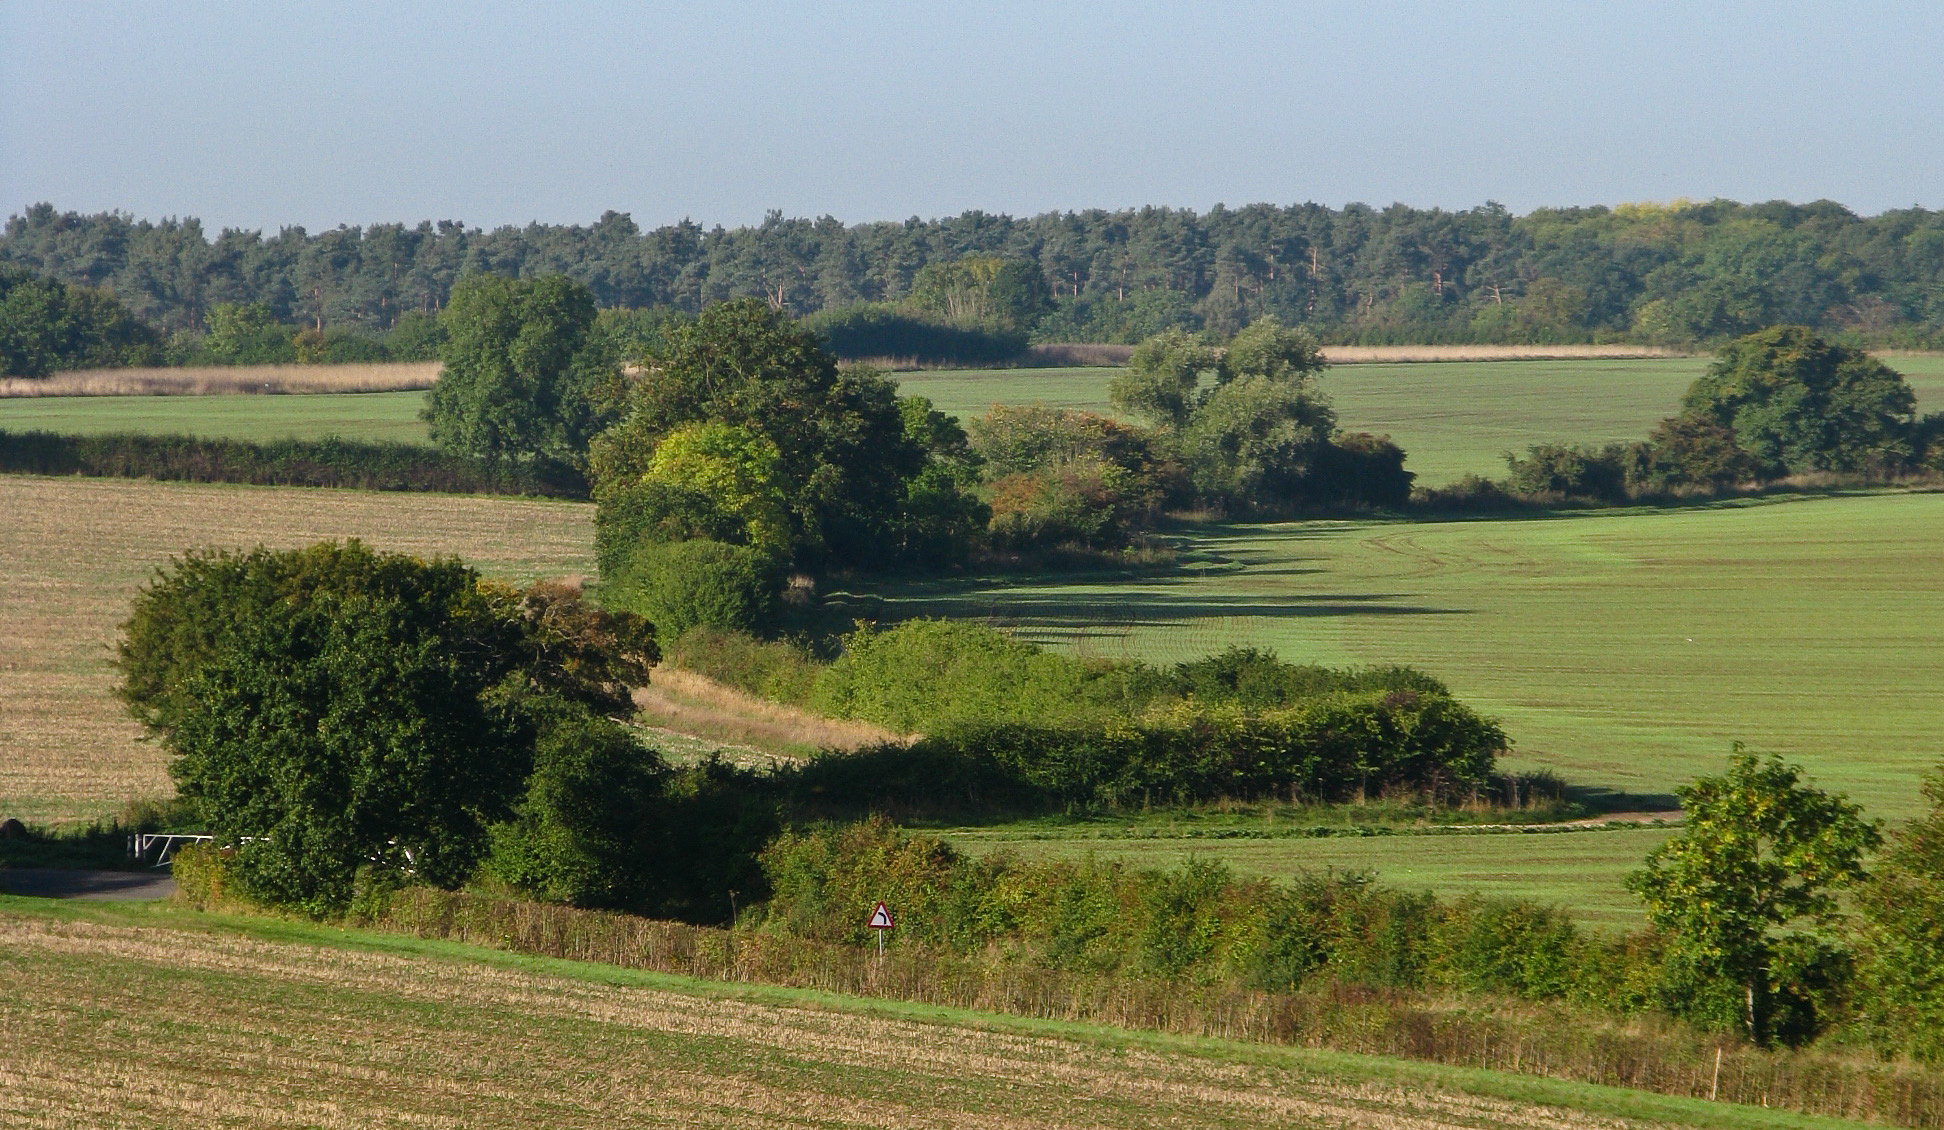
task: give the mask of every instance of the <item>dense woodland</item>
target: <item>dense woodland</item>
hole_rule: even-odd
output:
[[[713,301],[752,296],[796,317],[872,303],[926,311],[945,323],[992,321],[984,288],[969,302],[950,265],[982,261],[1014,282],[1009,320],[1036,340],[1137,342],[1168,329],[1210,330],[1224,337],[1265,312],[1329,342],[1717,341],[1779,323],[1803,324],[1875,344],[1932,345],[1944,327],[1944,214],[1916,208],[1862,218],[1833,202],[1712,203],[1545,209],[1517,217],[1496,203],[1466,210],[1256,204],[1199,213],[1184,209],[1092,210],[1017,218],[975,211],[944,219],[856,224],[770,215],[757,227],[705,227],[691,221],[644,231],[626,214],[609,212],[591,226],[534,224],[485,231],[454,222],[209,233],[193,218],[144,221],[119,212],[80,216],[41,203],[10,220],[0,241],[0,262],[58,280],[112,291],[136,316],[170,333],[209,332],[216,307],[262,305],[275,320],[320,334],[344,329],[375,338],[409,314],[440,310],[458,277],[479,272],[526,278],[562,273],[586,285],[599,306],[696,312]]]

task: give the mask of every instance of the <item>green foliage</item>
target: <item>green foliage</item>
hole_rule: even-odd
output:
[[[1399,666],[1338,670],[1312,665],[1295,665],[1281,662],[1272,651],[1232,646],[1224,652],[1198,660],[1176,664],[1167,674],[1170,689],[1179,696],[1210,703],[1233,703],[1254,711],[1288,706],[1305,699],[1340,693],[1397,692],[1449,696],[1449,689],[1434,676]]]
[[[970,447],[982,459],[989,482],[992,539],[1003,548],[1029,549],[1071,544],[1107,548],[1124,543],[1131,532],[1147,527],[1165,504],[1184,495],[1182,469],[1161,451],[1150,434],[1099,415],[1035,405],[998,406],[970,426]]]
[[[1629,497],[1627,488],[1628,450],[1620,445],[1610,445],[1600,450],[1557,444],[1541,444],[1530,447],[1524,459],[1507,453],[1506,458],[1509,471],[1507,486],[1518,495],[1588,500],[1613,504],[1625,503]]]
[[[1319,505],[1400,510],[1409,505],[1415,474],[1404,469],[1406,453],[1388,437],[1361,433],[1337,433],[1328,445],[1318,451],[1302,487],[1306,498]]]
[[[1762,465],[1738,445],[1734,431],[1705,414],[1689,413],[1663,420],[1649,436],[1645,444],[1634,448],[1628,468],[1628,487],[1646,494],[1667,494],[1693,490],[1722,493],[1757,477]]]
[[[710,422],[682,427],[662,438],[651,457],[639,487],[682,496],[710,506],[718,516],[704,525],[711,530],[727,527],[736,533],[729,540],[777,557],[787,555],[791,542],[786,510],[787,498],[779,477],[779,452],[766,437],[742,427]]]
[[[709,307],[695,321],[670,329],[668,350],[628,389],[624,419],[597,439],[592,454],[597,499],[605,502],[646,479],[657,447],[670,434],[694,424],[725,424],[764,437],[777,451],[774,480],[786,501],[794,556],[803,563],[879,564],[906,495],[906,483],[926,466],[928,453],[907,438],[894,384],[868,371],[841,371],[813,334],[758,302],[740,301]]]
[[[569,468],[487,462],[446,453],[416,444],[362,442],[331,437],[320,440],[283,439],[259,443],[178,435],[116,434],[84,435],[0,431],[0,472],[292,486],[586,498],[586,482]]]
[[[865,923],[875,902],[885,900],[899,920],[890,945],[958,954],[999,955],[1015,966],[1283,991],[1332,987],[1367,990],[1439,990],[1625,1007],[1611,992],[1637,966],[1650,976],[1657,956],[1649,949],[1610,945],[1581,936],[1561,911],[1531,904],[1472,898],[1453,903],[1379,888],[1362,875],[1306,875],[1287,885],[1238,879],[1220,864],[1197,858],[1172,871],[1134,870],[1110,862],[1036,863],[1005,856],[976,859],[961,856],[941,841],[902,832],[881,819],[779,837],[762,855],[774,893],[763,913],[763,930],[847,946],[871,944]]]
[[[7,222],[0,258],[74,284],[110,287],[137,316],[176,332],[200,323],[210,294],[267,303],[280,320],[380,333],[404,312],[438,310],[464,271],[549,264],[587,286],[601,307],[694,313],[723,297],[760,298],[803,315],[868,303],[906,309],[938,307],[952,278],[971,274],[983,318],[1015,323],[1041,341],[1140,341],[1171,329],[1228,333],[1267,314],[1339,343],[1643,341],[1677,345],[1718,342],[1774,324],[1798,323],[1903,348],[1934,347],[1944,322],[1944,214],[1913,207],[1862,218],[1832,203],[1716,202],[1534,210],[1519,217],[1492,203],[1465,210],[1253,205],[1200,212],[1164,207],[1064,211],[1019,218],[977,211],[954,217],[855,224],[771,215],[755,226],[713,230],[687,220],[647,232],[616,212],[584,225],[536,224],[485,231],[453,223],[207,234],[195,219],[142,221],[121,213],[83,215],[36,203]]]
[[[486,825],[506,813],[531,765],[536,716],[560,709],[618,709],[655,656],[652,638],[638,622],[597,613],[566,593],[543,589],[527,596],[484,583],[461,563],[373,553],[355,542],[282,552],[189,554],[139,593],[118,652],[123,696],[138,721],[170,750],[177,788],[209,818],[211,831],[236,850],[236,880],[252,897],[318,914],[342,910],[363,870],[410,873],[450,888],[467,878],[486,846]]]
[[[680,634],[666,649],[666,660],[671,665],[773,701],[802,705],[810,700],[821,666],[791,643],[760,640],[750,635],[699,625]]]
[[[759,800],[747,777],[718,760],[675,771],[618,724],[583,714],[554,720],[539,743],[535,766],[516,817],[492,828],[492,851],[482,871],[530,897],[582,907],[606,908],[695,922],[724,922],[730,917],[732,892],[749,901],[760,900],[768,890],[755,855],[778,830],[774,812]]]
[[[1944,1060],[1944,773],[1933,773],[1924,782],[1924,794],[1931,804],[1930,811],[1894,833],[1869,882],[1860,889],[1858,903],[1866,928],[1861,934],[1866,1011],[1874,1039],[1884,1050],[1905,1052],[1929,1063]]]
[[[946,364],[964,366],[1003,363],[1019,358],[1026,350],[1027,336],[1019,331],[943,323],[932,317],[915,315],[888,303],[866,303],[820,311],[803,319],[801,324],[820,338],[833,355],[849,360],[891,359],[922,364]]]
[[[524,282],[477,274],[457,284],[439,322],[447,337],[439,349],[444,369],[428,395],[425,413],[433,439],[446,450],[486,459],[584,464],[588,442],[610,419],[600,395],[619,377],[616,360],[592,338],[596,310],[587,289],[558,274]]]
[[[40,377],[57,370],[157,365],[162,359],[161,335],[135,317],[109,292],[36,277],[21,271],[0,267],[0,376]]]
[[[1804,326],[1780,326],[1744,336],[1724,346],[1706,375],[1696,381],[1684,400],[1684,409],[1732,430],[1741,449],[1759,463],[1766,477],[1821,471],[1882,473],[1899,469],[1914,457],[1910,434],[1916,396],[1902,376],[1865,352],[1831,343]]]
[[[697,625],[734,632],[760,632],[774,619],[781,586],[781,573],[774,558],[755,548],[703,539],[674,541],[644,541],[634,546],[620,568],[603,580],[602,600],[609,607],[636,613],[654,625],[661,636],[676,637]]]
[[[1194,336],[1177,329],[1148,338],[1139,344],[1130,356],[1127,369],[1115,377],[1108,388],[1111,402],[1117,410],[1143,418],[1156,426],[1184,428],[1200,400],[1200,387],[1204,381],[1215,382],[1222,363],[1220,352]]]
[[[1670,979],[1666,1001],[1671,1011],[1714,1026],[1739,1026],[1758,1042],[1802,1028],[1800,1023],[1777,1026],[1777,947],[1805,945],[1803,939],[1776,938],[1773,933],[1800,921],[1825,926],[1837,916],[1836,892],[1864,878],[1863,857],[1879,843],[1878,830],[1846,799],[1800,783],[1800,770],[1772,756],[1764,760],[1738,746],[1725,775],[1701,778],[1676,791],[1685,815],[1684,832],[1655,849],[1627,884],[1646,902],[1650,921],[1670,936],[1671,964],[1679,966],[1679,976]]]
[[[1301,498],[1305,479],[1316,466],[1334,428],[1335,416],[1328,404],[1305,380],[1254,374],[1238,376],[1210,391],[1180,435],[1181,454],[1199,496],[1244,511],[1285,507]]]
[[[295,340],[296,328],[279,322],[266,303],[258,302],[246,304],[217,303],[208,313],[206,332],[198,344],[195,359],[218,364],[244,365],[294,363],[298,358]]]
[[[409,312],[400,316],[384,335],[383,346],[388,359],[399,362],[422,362],[439,360],[447,338],[446,330],[437,316],[419,312]]]
[[[912,620],[881,632],[865,626],[845,639],[844,654],[818,678],[811,705],[830,716],[866,720],[900,732],[927,730],[958,722],[1019,721],[1070,716],[1093,697],[1092,671],[1085,665],[1020,641],[993,629],[964,621]]]

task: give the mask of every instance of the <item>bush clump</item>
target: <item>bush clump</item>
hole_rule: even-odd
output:
[[[603,581],[602,598],[606,605],[640,615],[663,633],[674,637],[699,626],[726,631],[756,633],[766,629],[774,617],[781,590],[781,572],[773,559],[753,548],[706,539],[648,541],[636,545],[624,565]]]

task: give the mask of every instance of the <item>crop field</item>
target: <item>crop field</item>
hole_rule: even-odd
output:
[[[42,430],[75,434],[126,432],[193,435],[201,437],[261,441],[287,438],[318,439],[330,435],[359,440],[428,443],[427,427],[417,416],[426,399],[421,391],[284,395],[226,394],[198,396],[97,396],[0,398],[0,431]]]
[[[592,572],[591,506],[572,503],[440,495],[267,488],[100,479],[0,477],[0,661],[0,815],[43,820],[83,818],[114,811],[128,798],[171,794],[161,751],[137,740],[137,730],[112,695],[111,648],[134,593],[152,571],[189,547],[295,546],[329,538],[359,537],[376,547],[422,554],[458,554],[493,575],[519,580]]]
[[[1150,576],[885,586],[859,604],[884,619],[923,614],[976,617],[1080,653],[1169,663],[1237,644],[1273,648],[1285,659],[1331,664],[1409,663],[1444,678],[1460,696],[1502,719],[1516,743],[1511,768],[1553,768],[1574,784],[1612,790],[1628,807],[1666,809],[1670,787],[1721,764],[1733,740],[1800,759],[1819,782],[1847,791],[1881,817],[1908,816],[1919,808],[1918,780],[1944,754],[1935,737],[1944,727],[1944,576],[1936,553],[1944,538],[1944,494],[1892,493],[1456,522],[1352,521],[1233,527],[1193,533],[1178,566]]]
[[[1187,1039],[791,990],[743,987],[288,923],[226,919],[167,908],[55,908],[33,900],[0,898],[0,1022],[11,1037],[0,1048],[0,1121],[10,1125],[421,1127],[676,1125],[1140,1128],[1169,1126],[1456,1127],[1840,1126],[1831,1120],[1529,1077],[1210,1039]]]

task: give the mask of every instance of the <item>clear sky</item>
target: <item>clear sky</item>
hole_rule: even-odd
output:
[[[590,221],[615,208],[648,227],[684,218],[731,225],[757,221],[767,209],[855,221],[957,213],[1254,201],[1530,207],[1675,198],[1836,199],[1863,213],[1944,200],[1944,3],[1810,3],[1240,3],[672,4],[150,3],[0,2],[0,215],[46,199],[64,209],[200,216],[212,228],[457,219],[476,224]]]

